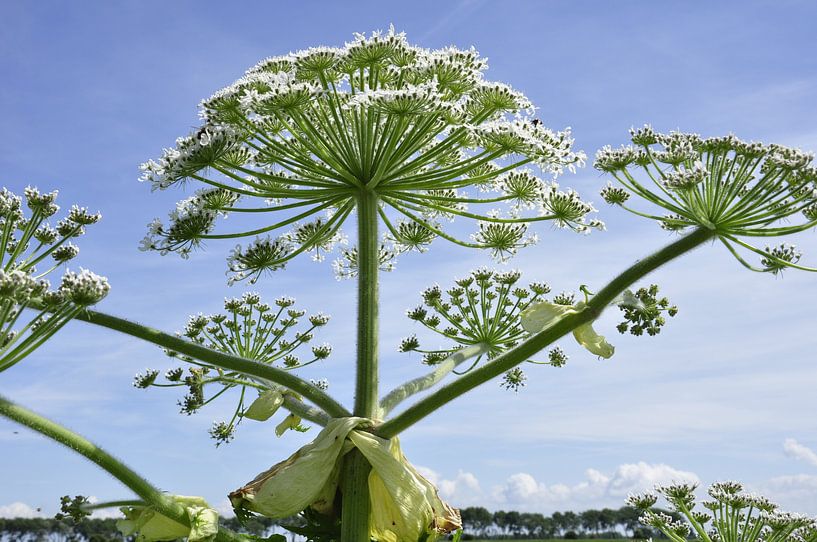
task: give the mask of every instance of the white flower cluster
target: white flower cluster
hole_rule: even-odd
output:
[[[463,104],[463,108],[470,113],[477,114],[486,111],[497,111],[498,113],[523,111],[529,116],[533,116],[535,109],[532,103],[524,94],[503,83],[483,81],[481,80],[476,83],[475,87]]]
[[[50,284],[46,279],[32,277],[32,272],[16,269],[8,271],[0,269],[0,373],[22,360],[44,342],[81,311],[99,302],[106,296],[110,289],[107,279],[83,269],[78,273],[66,271],[58,290],[49,290]],[[20,318],[25,308],[35,308],[31,319]]]
[[[297,224],[284,236],[288,241],[294,245],[300,245],[307,251],[313,252],[312,259],[317,262],[321,262],[325,260],[326,253],[333,251],[337,245],[348,245],[348,238],[342,231],[332,231],[327,229],[327,219],[319,218],[313,221],[301,224]]]
[[[540,215],[550,217],[558,227],[571,229],[577,232],[586,234],[593,230],[604,231],[606,226],[602,221],[595,219],[587,220],[587,215],[597,212],[592,203],[583,201],[578,193],[574,189],[560,190],[558,184],[550,183],[544,192],[539,211]]]
[[[704,181],[709,174],[708,170],[700,161],[696,161],[691,168],[687,168],[683,167],[667,173],[663,181],[664,185],[669,189],[679,191],[688,190],[692,190]]]
[[[110,286],[106,277],[98,275],[86,269],[80,268],[79,274],[68,270],[63,275],[59,291],[67,299],[78,306],[85,307],[93,305],[98,303],[105,298],[110,290]]]
[[[410,249],[422,251],[437,236],[466,247],[488,248],[503,259],[531,241],[520,233],[528,222],[554,220],[558,226],[586,232],[591,228],[584,218],[593,206],[582,206],[573,192],[559,192],[528,170],[516,170],[527,163],[554,177],[584,164],[585,154],[573,150],[571,130],[553,131],[544,126],[527,96],[503,83],[485,80],[486,61],[474,48],[430,50],[408,44],[405,34],[390,30],[357,35],[342,47],[316,47],[263,60],[245,72],[244,76],[200,103],[203,127],[165,151],[160,159],[142,164],[143,178],[159,190],[188,179],[206,184],[211,191],[205,203],[201,197],[185,200],[171,216],[170,226],[153,221],[141,248],[186,256],[204,239],[252,236],[295,225],[281,240],[264,244],[277,255],[250,263],[243,249],[230,258],[232,280],[257,279],[260,271],[282,267],[286,260],[308,251],[320,262],[324,253],[345,240],[340,228],[359,205],[360,190],[370,191],[380,206],[379,217],[394,254]],[[212,235],[216,213],[258,213],[242,216],[268,217],[272,211],[287,217],[236,233]],[[480,221],[480,237],[491,241],[475,244],[444,233],[436,220],[459,217]],[[475,209],[484,203],[508,208],[512,222]],[[345,255],[336,266],[342,274],[354,273]],[[253,200],[263,202],[261,207],[234,205],[240,196],[244,203]],[[330,210],[336,214],[325,221],[312,216]],[[498,191],[498,197],[477,196],[472,192]],[[537,209],[539,216],[522,216]],[[414,223],[413,229],[395,223]]]
[[[633,145],[616,149],[606,146],[596,153],[595,167],[615,178],[620,186],[609,184],[600,192],[607,203],[621,206],[633,195],[667,210],[669,214],[657,215],[627,207],[628,211],[657,221],[661,227],[670,231],[680,231],[692,227],[705,228],[720,239],[741,264],[754,271],[777,273],[788,267],[812,271],[817,270],[799,264],[800,253],[787,244],[775,249],[757,247],[740,238],[780,237],[799,233],[817,225],[817,168],[811,166],[814,154],[781,145],[742,141],[733,135],[705,138],[693,133],[673,132],[662,135],[648,125],[630,131]],[[760,258],[760,266],[753,265],[739,253],[745,250]]]
[[[26,303],[32,298],[38,298],[49,289],[49,284],[47,280],[38,280],[34,278],[29,274],[19,270],[7,271],[0,269],[0,299],[4,300],[12,300],[19,303]]]
[[[570,129],[558,132],[554,132],[544,127],[534,119],[497,119],[481,124],[468,127],[469,132],[479,144],[489,149],[500,151],[505,154],[530,156],[537,165],[555,176],[561,174],[566,166],[572,172],[583,166],[586,159],[585,153],[572,151],[573,140]]]
[[[175,209],[169,213],[169,224],[166,228],[160,219],[156,218],[148,226],[148,232],[141,242],[139,247],[141,251],[157,250],[164,254],[174,250],[183,258],[187,258],[193,247],[197,246],[201,241],[202,237],[210,233],[215,225],[215,221],[220,211],[224,214],[223,208],[238,199],[236,194],[218,189],[205,189],[199,191],[191,197],[178,202]]]
[[[480,222],[478,231],[471,235],[471,239],[481,247],[490,250],[492,256],[498,263],[505,263],[517,253],[519,249],[536,244],[539,237],[535,234],[527,234],[528,228],[527,224],[521,223],[504,223]]]
[[[229,272],[233,273],[227,281],[231,285],[249,277],[251,283],[255,283],[261,275],[284,267],[288,257],[292,251],[292,246],[286,239],[280,238],[273,239],[269,236],[255,238],[250,244],[245,247],[238,245],[232,250],[227,260]]]
[[[358,250],[355,246],[350,248],[341,250],[341,255],[332,262],[332,268],[337,281],[351,279],[358,276]],[[379,271],[390,272],[395,269],[395,260],[397,253],[393,248],[381,243],[379,247],[378,256]]]
[[[158,161],[150,160],[139,167],[143,172],[139,180],[145,182],[151,182],[152,190],[165,189],[179,181],[189,177],[210,166],[219,158],[231,150],[235,150],[240,142],[239,132],[233,127],[226,125],[206,125],[190,135],[178,138],[175,147],[164,149],[163,154]]]
[[[345,103],[344,107],[349,109],[356,108],[368,108],[398,117],[409,117],[418,115],[431,114],[454,113],[457,109],[455,104],[445,101],[436,84],[432,82],[426,82],[419,85],[409,85],[403,88],[395,89],[385,89],[369,90],[356,94]]]

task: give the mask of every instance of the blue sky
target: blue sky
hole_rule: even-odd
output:
[[[62,206],[78,203],[103,212],[105,219],[82,240],[79,264],[109,277],[113,290],[101,309],[171,331],[181,328],[188,314],[218,310],[224,296],[241,294],[242,286],[226,287],[223,261],[231,245],[213,243],[187,261],[137,251],[147,221],[165,215],[182,193],[153,193],[137,181],[139,165],[197,124],[196,103],[233,80],[261,58],[316,45],[340,45],[354,34],[393,25],[424,47],[475,46],[490,62],[489,77],[520,88],[540,109],[539,115],[550,128],[573,127],[577,147],[592,155],[601,145],[625,143],[628,128],[648,122],[663,131],[678,129],[709,135],[727,134],[817,150],[817,62],[812,24],[817,8],[812,2],[665,2],[513,1],[298,3],[243,2],[239,9],[220,2],[14,2],[0,0],[0,116],[0,184],[19,192],[28,184],[59,190]],[[615,333],[615,315],[606,315],[596,326],[618,346],[614,358],[602,362],[564,342],[572,358],[565,368],[530,370],[528,387],[514,396],[492,382],[425,420],[402,437],[406,455],[435,479],[453,504],[543,511],[622,505],[625,494],[672,478],[739,479],[793,510],[817,515],[817,423],[815,306],[817,276],[790,271],[779,277],[746,272],[718,246],[702,248],[651,276],[682,310],[659,337],[634,339]],[[0,379],[2,393],[92,438],[170,492],[202,495],[221,506],[226,494],[296,449],[315,432],[276,439],[270,426],[246,424],[233,444],[216,449],[205,432],[213,420],[228,414],[224,403],[189,418],[177,414],[175,391],[132,389],[131,376],[146,367],[169,367],[159,349],[77,322]],[[540,243],[512,261],[531,280],[546,280],[557,290],[600,286],[616,272],[672,238],[654,225],[600,204],[609,231],[584,237],[540,227]],[[0,420],[0,515],[54,513],[60,495],[81,493],[112,500],[128,494],[116,481],[61,447]],[[395,352],[399,339],[415,330],[403,314],[431,283],[447,284],[476,266],[492,264],[487,256],[436,244],[428,254],[406,256],[382,282],[382,353],[384,389],[423,371],[417,357]],[[254,288],[268,298],[292,294],[303,307],[335,316],[320,338],[335,345],[331,360],[303,375],[329,378],[332,392],[350,404],[353,340],[354,283],[335,281],[328,266],[303,259]],[[592,199],[607,180],[589,167],[560,181]],[[817,259],[817,243],[812,231],[798,240],[808,262]]]

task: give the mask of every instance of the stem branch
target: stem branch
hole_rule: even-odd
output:
[[[507,352],[497,357],[494,361],[474,370],[419,401],[394,418],[383,423],[375,432],[385,438],[391,438],[456,398],[503,373],[530,358],[563,336],[580,326],[595,320],[610,303],[629,286],[664,264],[695,248],[713,237],[713,231],[703,228],[698,228],[687,235],[632,265],[612,280],[593,297],[582,310],[568,314]]]
[[[112,455],[83,437],[58,424],[8,400],[0,395],[0,415],[21,424],[63,445],[82,455],[109,473],[143,499],[145,503],[155,508],[164,516],[184,525],[190,525],[186,510],[168,495],[164,493]],[[243,540],[243,536],[220,527],[216,540],[226,542]]]
[[[270,381],[283,386],[299,394],[323,409],[332,417],[343,417],[350,416],[349,412],[331,397],[315,386],[289,372],[261,363],[215,350],[195,344],[178,337],[132,321],[92,310],[88,310],[77,314],[76,319],[118,331],[186,355],[212,365]]]

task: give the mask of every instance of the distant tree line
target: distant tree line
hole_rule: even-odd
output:
[[[666,538],[659,530],[643,525],[639,522],[640,512],[635,508],[627,506],[617,509],[606,508],[599,510],[592,509],[579,513],[571,512],[555,512],[548,517],[542,514],[512,511],[499,511],[491,512],[482,507],[470,507],[461,509],[463,523],[464,539],[478,538],[483,539],[579,539],[596,538],[603,539],[626,538]],[[681,519],[677,513],[664,511],[676,519]]]
[[[501,511],[491,512],[482,507],[469,507],[461,510],[464,530],[464,539],[563,539],[664,538],[661,532],[638,523],[639,510],[626,506],[616,510],[608,508],[580,512],[555,512],[548,517],[542,514],[511,511]],[[123,537],[116,528],[115,519],[86,519],[77,523],[46,518],[20,518],[6,519],[0,518],[0,542],[132,542],[133,537]],[[241,524],[235,518],[223,519],[222,524],[230,529],[259,536],[267,536],[274,532],[283,532],[278,527],[283,523],[293,523],[294,517],[287,520],[274,520],[258,516]],[[681,519],[674,513],[666,512],[676,518]]]
[[[76,523],[69,520],[59,520],[51,518],[18,518],[8,519],[0,518],[0,542],[132,542],[135,537],[125,537],[116,529],[116,519],[104,519],[88,518]],[[261,536],[267,536],[274,531],[281,521],[262,517],[256,517],[247,521],[242,525],[234,518],[222,519],[222,524],[226,527],[236,531]]]

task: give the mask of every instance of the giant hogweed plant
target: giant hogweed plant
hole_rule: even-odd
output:
[[[649,272],[710,241],[720,242],[748,269],[776,274],[787,268],[808,270],[793,245],[758,246],[758,238],[780,238],[817,226],[817,175],[809,154],[782,146],[743,142],[734,136],[707,138],[685,133],[660,134],[647,127],[632,131],[632,146],[599,150],[594,165],[613,179],[600,193],[606,202],[653,220],[678,238],[635,263],[600,288],[572,285],[578,291],[553,295],[545,282],[523,283],[519,271],[478,269],[446,286],[431,285],[406,316],[438,339],[426,348],[415,333],[403,339],[399,350],[420,352],[429,372],[382,394],[379,384],[378,277],[407,252],[425,252],[434,241],[485,250],[500,263],[536,241],[536,222],[546,222],[580,234],[603,228],[592,205],[554,179],[584,164],[584,154],[573,150],[570,132],[547,129],[528,98],[507,85],[485,79],[486,61],[473,49],[422,50],[392,30],[360,36],[339,48],[319,47],[261,61],[234,83],[201,102],[202,125],[142,167],[142,179],[157,190],[198,188],[163,220],[152,221],[140,249],[187,257],[204,245],[219,248],[218,239],[233,242],[226,265],[230,284],[256,283],[304,253],[321,262],[334,251],[337,277],[357,280],[358,294],[354,400],[348,407],[328,394],[326,381],[299,378],[297,369],[329,358],[332,347],[311,341],[329,319],[321,313],[308,315],[286,296],[267,301],[251,291],[225,301],[223,313],[191,316],[180,333],[167,333],[89,308],[108,293],[107,281],[87,271],[66,273],[58,290],[50,291],[43,276],[77,255],[71,240],[100,217],[76,206],[53,229],[46,220],[57,211],[52,195],[26,190],[27,218],[19,197],[4,191],[0,200],[3,257],[0,278],[3,370],[21,360],[72,318],[158,344],[180,367],[136,375],[137,388],[183,387],[179,410],[190,415],[216,400],[235,400],[232,418],[217,422],[210,431],[218,444],[231,441],[240,423],[277,421],[276,433],[322,426],[313,441],[228,495],[239,517],[259,514],[278,519],[302,513],[310,527],[304,533],[314,540],[413,542],[440,538],[460,528],[460,517],[402,454],[398,435],[449,402],[499,376],[504,387],[518,391],[527,378],[521,366],[564,366],[568,356],[554,343],[568,335],[597,357],[610,358],[615,349],[592,325],[611,304],[622,309],[621,333],[656,335],[677,309],[654,286],[636,286]],[[130,500],[90,505],[83,497],[63,500],[63,513],[77,518],[101,506],[121,506],[120,530],[141,540],[237,540],[247,537],[218,526],[218,514],[201,498],[166,494],[98,446],[63,427],[3,398],[0,413],[73,449],[115,476],[136,495]],[[453,219],[470,222],[474,233],[464,237],[447,226]],[[394,408],[422,393],[426,394],[395,415]]]

